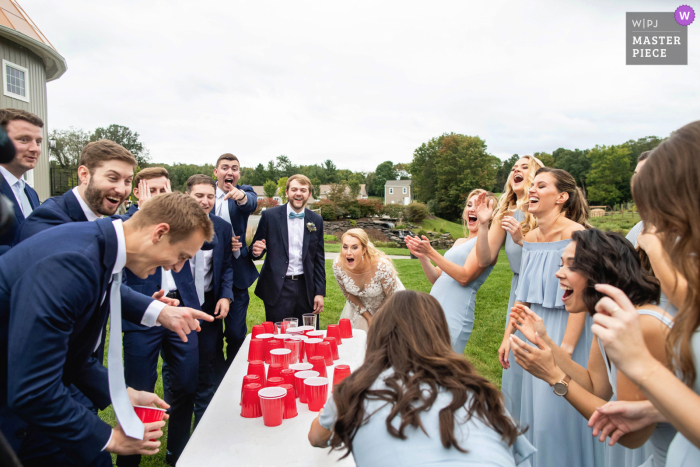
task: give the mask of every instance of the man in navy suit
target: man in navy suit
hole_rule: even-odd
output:
[[[202,250],[190,262],[190,268],[194,273],[195,283],[203,311],[217,320],[211,322],[202,322],[199,336],[199,372],[194,411],[196,426],[199,422],[220,383],[221,370],[223,363],[223,329],[222,322],[229,314],[231,302],[235,300],[232,289],[233,285],[233,272],[231,258],[232,232],[231,225],[211,212],[216,205],[216,184],[210,176],[200,174],[191,176],[187,181],[186,187],[187,193],[197,201],[202,209],[209,217],[214,225],[215,235],[211,243],[212,249],[208,251]]]
[[[147,325],[162,325],[177,332],[185,340],[190,332],[199,328],[198,319],[211,320],[205,313],[170,306],[155,314],[122,310],[112,292],[118,290],[122,268],[127,267],[143,279],[161,267],[177,271],[214,235],[211,222],[187,195],[173,193],[158,197],[129,220],[111,219],[66,224],[40,233],[13,248],[0,258],[0,428],[25,466],[111,466],[110,451],[119,454],[156,454],[160,443],[148,439],[161,437],[163,422],[140,425],[129,405],[167,405],[155,395],[125,388],[119,366],[110,364],[109,383],[105,367],[90,358],[110,313],[122,314],[130,321]],[[102,410],[113,402],[120,423],[113,428],[71,397],[68,388],[74,384]],[[119,352],[109,359],[121,363],[120,333],[113,331],[110,340]],[[138,430],[139,437],[132,436]]]
[[[43,138],[42,130],[44,123],[39,117],[29,112],[18,109],[0,109],[0,125],[14,144],[16,151],[14,159],[8,163],[0,164],[0,192],[8,198],[13,204],[15,217],[11,227],[0,237],[0,255],[9,250],[14,241],[16,230],[40,203],[36,191],[24,181],[23,175],[37,165],[41,152],[41,145]]]
[[[311,193],[311,183],[306,176],[297,174],[289,178],[286,186],[287,204],[263,211],[251,249],[254,260],[260,258],[267,252],[255,292],[264,302],[267,321],[279,322],[288,317],[297,317],[301,326],[302,315],[308,313],[319,313],[323,310],[326,287],[323,223],[321,216],[305,208]]]
[[[226,363],[224,371],[229,367],[245,339],[247,332],[246,317],[249,304],[249,288],[259,276],[258,270],[254,264],[246,243],[246,233],[249,216],[257,209],[257,196],[251,186],[247,185],[241,186],[237,184],[240,178],[240,162],[234,154],[226,153],[218,158],[214,172],[216,179],[216,201],[215,214],[231,224],[234,234],[232,261],[233,271],[233,299],[232,308],[225,319],[224,336],[227,342]]]
[[[147,327],[122,319],[125,379],[128,386],[141,391],[153,392],[158,376],[157,368],[159,353],[169,369],[169,384],[163,385],[168,389],[165,393],[165,401],[170,405],[168,431],[166,462],[174,466],[189,440],[198,374],[198,335],[190,336],[187,342],[183,342],[176,333],[161,327]],[[166,271],[159,267],[155,274],[142,279],[129,269],[125,269],[125,283],[132,290],[150,296],[160,292],[167,293],[166,297],[177,301],[185,307],[201,310],[189,262],[185,262],[180,272]],[[134,180],[134,195],[138,200],[121,219],[128,219],[156,195],[171,192],[167,169],[154,167],[139,171]],[[117,467],[139,466],[141,455],[117,456]]]

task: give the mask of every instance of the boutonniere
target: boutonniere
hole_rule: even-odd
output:
[[[307,228],[309,232],[315,232],[317,229],[314,223],[312,222],[308,222],[306,225]]]

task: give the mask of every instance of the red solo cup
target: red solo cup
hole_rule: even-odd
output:
[[[271,355],[271,359],[272,363],[278,363],[282,366],[282,370],[288,368],[290,363],[292,350],[285,348],[277,348],[270,351]]]
[[[346,338],[351,338],[353,337],[352,333],[352,329],[351,322],[349,319],[340,319],[338,325],[340,330],[341,338],[345,339]]]
[[[143,423],[150,423],[160,421],[164,418],[166,411],[167,410],[154,407],[144,406],[134,406],[134,410],[139,418]],[[151,439],[148,441],[156,441],[156,439]]]
[[[351,373],[349,365],[343,364],[339,364],[334,367],[333,382],[333,387],[339,383]]]
[[[295,382],[294,378],[295,370],[291,369],[283,369],[281,372],[281,376],[284,380],[284,384],[288,384],[291,385],[295,392]]]
[[[262,388],[261,384],[255,383],[244,385],[243,390],[241,416],[245,418],[257,418],[262,416],[260,401],[259,396],[259,392]]]
[[[316,349],[316,356],[323,356],[326,366],[332,366],[333,362],[331,346],[330,342],[324,341],[317,344]]]
[[[305,336],[308,332],[315,331],[315,327],[313,326],[301,326],[297,329],[302,329]]]
[[[301,403],[306,403],[307,401],[306,396],[304,390],[304,385],[303,383],[306,378],[315,377],[319,377],[319,372],[307,370],[308,371],[300,371],[295,373],[295,386]]]
[[[285,349],[289,349],[291,351],[290,358],[290,364],[299,363],[299,355],[301,350],[302,344],[302,340],[295,338],[291,338],[284,341]]]
[[[304,333],[304,330],[299,327],[289,327],[291,328],[287,328],[287,334],[296,335],[300,335]]]
[[[264,362],[256,360],[249,362],[247,374],[250,375],[258,375],[261,381],[260,382],[263,387],[265,386],[266,382],[265,369]]]
[[[263,419],[265,426],[272,427],[281,425],[283,419],[284,411],[285,397],[287,392],[285,389],[278,387],[269,387],[260,390],[259,393],[260,403]]]
[[[263,359],[265,363],[269,364],[270,362],[269,352],[270,348],[270,344],[274,335],[272,334],[266,333],[264,334],[259,334],[256,338],[263,340],[263,351],[264,357]]]
[[[309,331],[306,335],[311,338],[318,338],[322,340],[325,336],[325,331],[319,330],[318,331],[314,330],[315,331]]]
[[[274,349],[276,349],[283,348],[284,344],[282,340],[276,339],[272,338],[274,339],[269,339],[268,348],[268,350],[265,355],[266,359],[266,363],[268,363],[272,363],[271,358],[270,351]],[[268,362],[268,358],[269,359],[271,360]]]
[[[319,412],[324,406],[327,399],[329,378],[321,377],[314,377],[304,379],[304,385],[310,411]]]
[[[274,377],[279,377],[281,373],[282,368],[281,364],[277,363],[273,363],[275,364],[271,364],[268,366],[267,377],[268,379]]]
[[[265,329],[265,332],[269,334],[275,334],[275,327],[273,322],[269,321],[262,323]]]
[[[255,339],[259,334],[263,334],[267,332],[266,331],[264,325],[260,324],[258,325],[253,325],[252,330],[252,337],[250,338]]]
[[[339,325],[335,324],[329,324],[327,327],[326,333],[326,337],[335,337],[337,345],[342,345],[342,340]]]
[[[333,360],[338,360],[339,358],[338,348],[337,343],[337,339],[334,337],[326,337],[325,339],[324,337],[324,342],[328,342],[330,344],[332,357]]]
[[[252,375],[247,375],[243,377],[243,382],[241,392],[241,400],[238,404],[242,405],[243,395],[243,387],[248,384],[254,383],[259,384],[260,384],[262,388],[262,382],[259,376],[254,374]]]
[[[299,355],[299,363],[302,363],[305,357],[305,349],[306,341],[309,339],[308,336],[301,334],[303,335],[296,336],[296,340],[297,339],[302,341],[302,343]]]
[[[249,345],[249,350],[248,361],[259,360],[264,360],[264,350],[263,352],[264,343],[262,339],[252,338]]]
[[[284,379],[279,376],[275,376],[277,377],[272,377],[268,378],[266,387],[276,387],[281,385],[285,383]]]
[[[319,372],[319,376],[326,377],[327,373],[326,371],[325,358],[322,356],[318,355],[311,358],[309,362],[313,365],[313,370]]]
[[[312,369],[313,365],[309,363],[305,363],[299,362],[299,363],[291,365],[290,364],[290,369],[294,370],[295,373],[299,371],[307,371]]]
[[[284,398],[285,404],[283,418],[288,420],[297,416],[297,409],[295,391],[294,386],[289,384],[284,384],[279,386],[287,391],[287,392]]]
[[[307,359],[310,363],[311,358],[317,355],[317,349],[316,351],[317,345],[323,340],[315,338],[308,338],[304,343],[304,347]]]

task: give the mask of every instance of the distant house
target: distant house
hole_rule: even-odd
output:
[[[35,188],[40,199],[44,200],[51,196],[50,180],[49,143],[47,123],[47,96],[46,83],[58,79],[65,73],[67,66],[65,59],[61,56],[22,8],[16,0],[1,0],[0,5],[0,53],[3,90],[0,94],[0,108],[16,108],[26,110],[39,116],[44,122],[41,156],[35,168],[25,174],[26,182]]]
[[[384,198],[385,200],[384,205],[397,204],[409,205],[413,200],[413,195],[411,183],[411,179],[407,180],[388,180],[385,185],[385,194]]]

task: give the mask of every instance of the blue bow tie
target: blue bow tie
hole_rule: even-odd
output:
[[[303,212],[299,213],[291,212],[289,214],[289,219],[294,219],[299,218],[297,219],[302,219],[305,217],[305,213]]]

